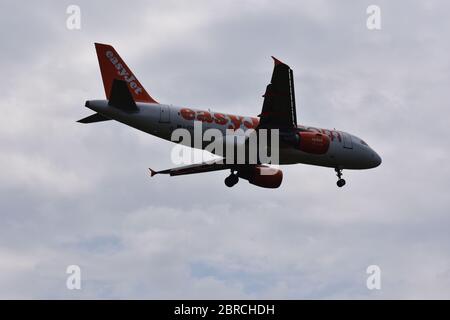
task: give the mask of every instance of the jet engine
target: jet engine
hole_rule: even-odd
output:
[[[313,154],[324,154],[328,151],[330,144],[330,139],[328,135],[317,132],[298,132],[299,139],[298,148],[302,151]]]
[[[267,188],[277,188],[281,185],[283,177],[282,171],[278,169],[263,165],[256,165],[244,171],[239,171],[238,174],[239,177],[247,180],[252,184],[260,187]]]

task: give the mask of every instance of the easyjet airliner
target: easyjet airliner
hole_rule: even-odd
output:
[[[281,170],[270,165],[282,165],[299,163],[334,168],[338,177],[337,186],[341,187],[345,185],[345,181],[342,177],[342,169],[364,169],[375,168],[381,164],[381,158],[366,142],[354,135],[341,131],[317,128],[297,124],[293,71],[288,65],[274,58],[274,68],[270,84],[266,88],[261,112],[259,116],[243,116],[197,109],[183,106],[180,107],[159,103],[149,94],[112,46],[96,43],[96,49],[106,97],[102,100],[88,100],[84,105],[97,113],[77,121],[81,123],[90,123],[110,120],[114,120],[163,139],[172,141],[172,133],[181,127],[192,132],[195,123],[201,123],[202,130],[217,129],[225,136],[230,130],[252,130],[257,133],[264,130],[272,131],[277,129],[279,142],[278,163],[262,163],[258,159],[256,163],[245,162],[239,164],[234,161],[224,161],[223,157],[216,160],[182,166],[160,171],[150,170],[151,176],[158,174],[167,174],[174,176],[222,170],[230,170],[230,175],[224,180],[227,186],[232,187],[241,179],[247,180],[252,184],[267,188],[278,188],[281,184],[283,175]],[[205,144],[201,143],[197,148],[205,149]]]

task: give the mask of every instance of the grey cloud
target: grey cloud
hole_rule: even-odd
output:
[[[65,27],[65,3],[43,2],[33,5],[7,1],[0,20],[1,38],[5,44],[0,67],[9,75],[0,80],[5,93],[1,98],[0,138],[1,154],[0,298],[370,298],[449,298],[448,188],[450,172],[447,165],[449,48],[445,33],[449,23],[444,15],[449,5],[443,1],[381,2],[383,30],[370,33],[365,27],[367,1],[279,3],[251,1],[227,4],[200,2],[187,6],[172,2],[135,2],[136,8],[100,1],[94,3],[79,1],[82,12],[82,31],[68,31]],[[345,130],[361,136],[381,154],[384,164],[375,170],[344,173],[349,185],[337,191],[333,170],[300,165],[282,167],[286,177],[280,190],[263,190],[242,182],[230,191],[223,186],[224,172],[178,178],[148,177],[147,167],[170,168],[171,144],[113,122],[83,126],[74,122],[90,113],[83,107],[85,100],[104,96],[93,44],[96,40],[113,44],[154,97],[168,103],[204,106],[223,111],[252,115],[260,112],[263,92],[272,72],[271,54],[294,67],[299,117],[302,123]],[[65,270],[68,264],[80,264],[83,274],[83,290],[76,292],[65,289]],[[365,289],[366,268],[373,263],[382,268],[382,291],[375,292]]]

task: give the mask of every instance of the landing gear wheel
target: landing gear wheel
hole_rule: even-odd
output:
[[[232,173],[231,175],[226,178],[225,179],[224,181],[226,186],[228,187],[232,187],[239,182],[239,177],[235,174]]]
[[[346,183],[347,182],[343,179],[339,179],[337,182],[337,186],[339,187],[343,187]]]
[[[339,179],[337,182],[337,186],[339,187],[343,187],[346,183],[347,182],[343,179],[342,178],[342,170],[343,169],[335,168],[336,174]]]

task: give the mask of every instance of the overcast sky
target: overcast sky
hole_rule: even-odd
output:
[[[3,1],[0,16],[1,59],[0,176],[0,298],[366,298],[450,298],[450,181],[449,151],[450,83],[449,1],[150,1],[117,2],[107,1]],[[383,158],[382,166],[368,171],[344,171],[347,186],[338,189],[333,169],[301,165],[283,167],[284,179],[281,188],[269,191],[242,181],[231,190],[224,185],[225,172],[179,177],[158,176],[150,179],[146,168],[164,169],[171,166],[172,144],[113,121],[83,126],[75,121],[92,113],[83,106],[86,99],[105,98],[93,42],[104,42],[114,46],[153,97],[161,102],[248,115],[259,115],[264,91],[273,70],[272,54],[294,68],[299,123],[347,131],[365,139]],[[66,266],[75,264],[82,268],[82,291],[66,289]],[[371,31],[366,28],[366,9],[371,3],[381,7],[382,30]],[[366,289],[366,267],[378,264],[382,273],[382,290]],[[72,3],[81,7],[81,30],[66,29],[66,7]]]

